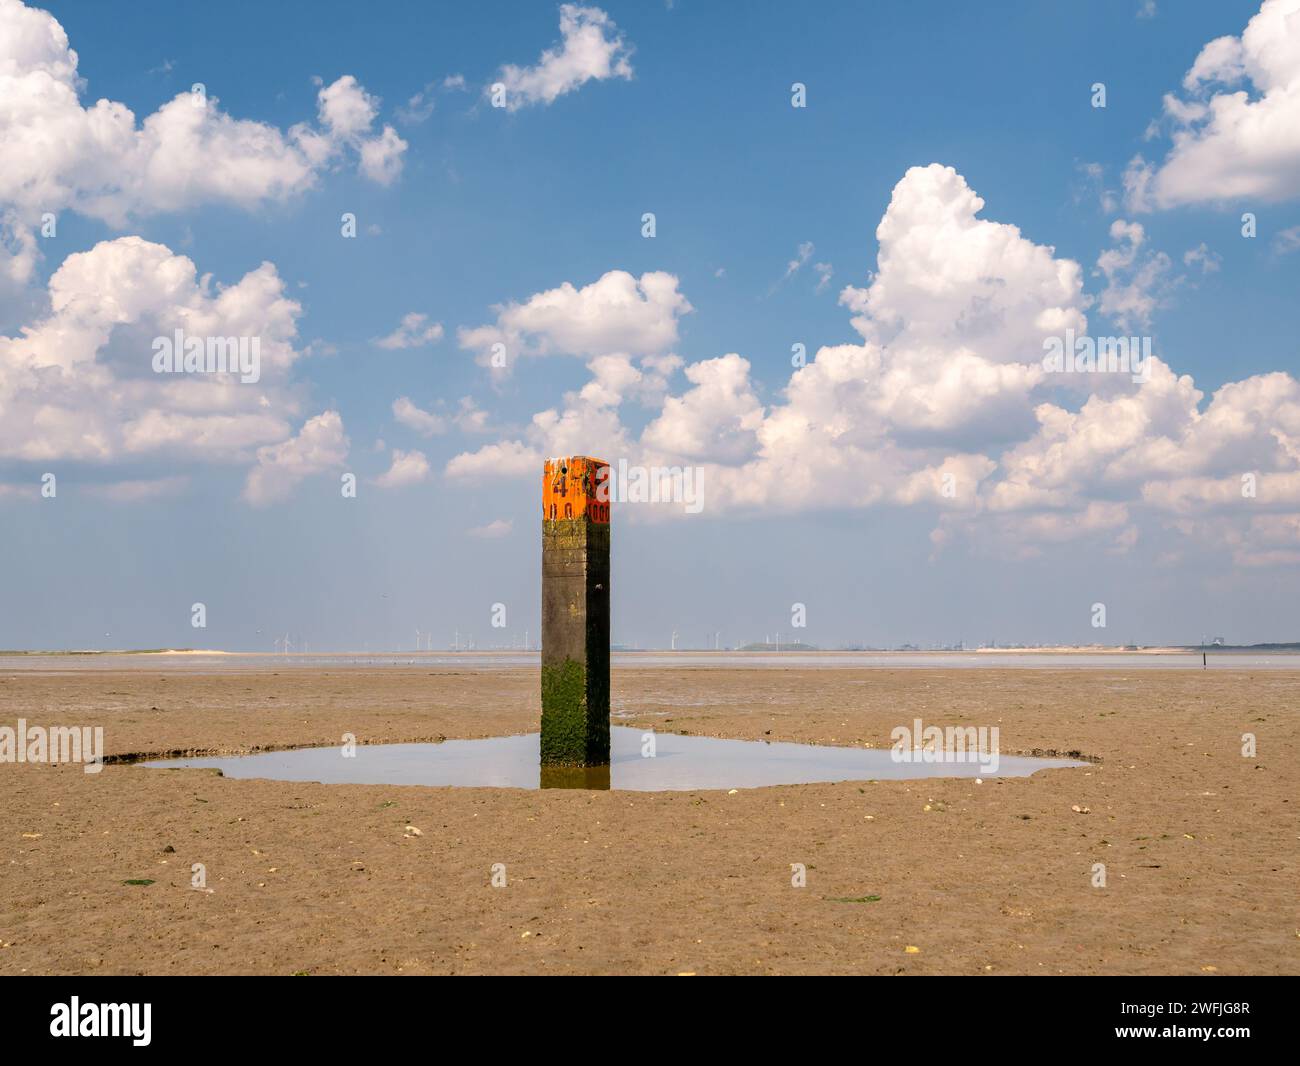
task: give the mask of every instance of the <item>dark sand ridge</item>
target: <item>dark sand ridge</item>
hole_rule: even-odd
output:
[[[1003,753],[1082,753],[1102,760],[1088,769],[1046,771],[1025,779],[824,784],[723,792],[645,794],[432,789],[229,780],[204,773],[111,765],[91,776],[78,766],[0,765],[0,972],[352,973],[435,972],[1295,973],[1300,970],[1300,818],[1300,671],[901,669],[615,669],[614,708],[617,723],[725,737],[887,746],[890,730],[919,716],[929,725],[999,725]],[[0,724],[103,725],[108,753],[237,752],[267,747],[337,743],[346,731],[370,743],[532,732],[538,719],[537,671],[405,668],[281,671],[272,667],[246,671],[81,670],[0,674]],[[208,893],[189,888],[194,862],[206,865]],[[791,888],[791,862],[807,865],[807,888]],[[1241,733],[1257,734],[1258,757],[1241,757]],[[489,887],[492,864],[506,864],[508,887]],[[1107,888],[1090,885],[1095,862],[1107,864]]]

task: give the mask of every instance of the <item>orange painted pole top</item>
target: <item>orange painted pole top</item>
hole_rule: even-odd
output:
[[[547,458],[544,463],[542,503],[544,520],[560,520],[586,518],[595,523],[608,524],[610,511],[609,494],[609,464],[603,460],[586,456]]]

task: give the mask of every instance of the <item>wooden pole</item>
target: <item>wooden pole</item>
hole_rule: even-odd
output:
[[[546,459],[543,474],[541,702],[541,761],[543,766],[589,767],[607,765],[610,760],[609,705],[610,621],[610,534],[609,467],[605,461],[585,456]]]

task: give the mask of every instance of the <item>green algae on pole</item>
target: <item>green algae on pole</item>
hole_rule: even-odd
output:
[[[543,472],[541,714],[540,758],[542,766],[603,766],[610,762],[609,703],[610,623],[610,540],[609,467],[605,461],[585,456],[546,459]]]

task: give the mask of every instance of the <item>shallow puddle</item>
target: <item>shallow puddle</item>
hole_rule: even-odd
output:
[[[748,788],[784,784],[890,779],[1022,777],[1041,769],[1087,765],[1070,759],[972,755],[960,762],[895,761],[889,750],[730,740],[663,733],[653,734],[653,756],[645,755],[650,734],[637,728],[611,727],[612,765],[578,770],[539,767],[539,734],[431,743],[357,746],[354,755],[345,758],[340,747],[296,749],[240,756],[158,760],[143,765],[162,768],[218,768],[228,777],[314,782],[536,789],[543,787],[663,791]]]

